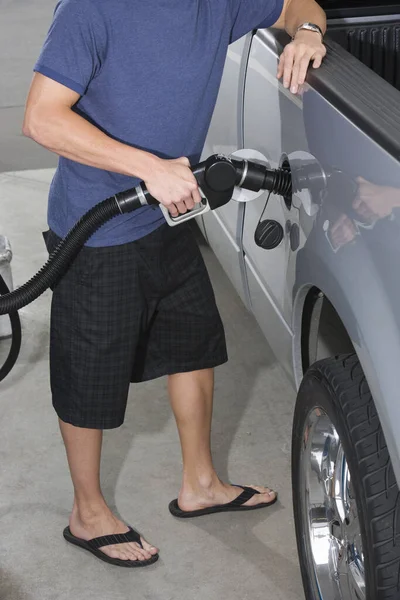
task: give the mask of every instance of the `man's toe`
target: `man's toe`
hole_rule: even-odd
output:
[[[116,546],[111,546],[113,547],[109,547],[109,552],[106,553],[112,558],[122,560],[129,560],[129,553]]]
[[[135,543],[131,543],[129,544],[131,552],[133,552],[137,559],[143,561],[143,560],[147,560],[149,558],[148,554],[139,544]]]
[[[128,548],[124,551],[124,554],[126,557],[127,558],[123,560],[135,561],[139,559],[138,558],[135,552],[129,548]]]
[[[151,556],[153,556],[158,553],[158,549],[150,544],[143,538],[141,536],[141,542],[144,550],[145,550],[150,553]]]
[[[250,506],[253,505],[272,502],[276,496],[276,492],[269,488],[261,486],[250,485],[246,487],[248,487],[256,490],[259,494],[254,495],[249,501],[244,503]]]

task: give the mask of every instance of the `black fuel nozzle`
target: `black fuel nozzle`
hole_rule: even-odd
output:
[[[207,200],[212,211],[226,204],[231,200],[237,180],[237,170],[232,160],[224,155],[220,154],[216,154],[211,156],[197,167],[193,168],[193,172],[203,193]]]
[[[227,157],[223,155],[212,155],[202,165],[203,172],[199,174],[203,181],[199,183],[209,202],[212,210],[225,204],[231,199],[235,186],[257,192],[261,190],[266,190],[285,197],[292,196],[292,180],[290,171],[284,168],[274,169],[269,169],[265,165],[251,161]]]
[[[290,196],[292,192],[292,181],[290,172],[283,168],[277,169],[269,169],[264,165],[251,161],[231,158],[221,154],[216,154],[211,156],[206,160],[192,167],[192,171],[196,178],[197,182],[208,202],[210,209],[214,210],[228,203],[233,196],[234,188],[238,187],[257,192],[261,190],[266,190],[285,197]],[[144,184],[140,186],[115,195],[121,213],[130,212],[145,205],[156,205],[160,203],[150,195]]]

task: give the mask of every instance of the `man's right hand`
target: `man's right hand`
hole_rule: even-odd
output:
[[[178,214],[183,214],[194,208],[195,203],[201,203],[201,197],[196,179],[191,170],[189,160],[184,157],[170,160],[160,159],[157,160],[150,173],[144,181],[149,192],[155,198],[163,205],[167,208],[172,216],[178,216]]]

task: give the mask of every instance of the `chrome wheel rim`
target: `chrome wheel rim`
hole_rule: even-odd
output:
[[[302,530],[306,535],[306,558],[315,598],[323,600],[366,600],[364,562],[361,533],[355,497],[348,466],[343,447],[336,429],[326,412],[320,408],[314,408],[307,416],[303,437],[302,452],[300,463],[301,475]]]

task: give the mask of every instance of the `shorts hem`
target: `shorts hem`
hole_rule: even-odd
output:
[[[132,383],[140,383],[154,380],[162,377],[181,373],[194,372],[206,369],[215,368],[228,362],[228,357],[226,354],[224,357],[199,364],[198,362],[194,363],[188,363],[185,365],[180,364],[179,366],[170,365],[167,367],[161,367],[150,373],[144,373],[144,375],[140,377],[133,376],[131,380]]]
[[[67,414],[60,410],[53,404],[54,409],[59,419],[63,422],[71,425],[75,427],[88,429],[101,430],[106,430],[120,428],[123,424],[125,415],[121,416],[117,418],[109,419],[102,419],[98,420],[88,419],[76,419]]]

